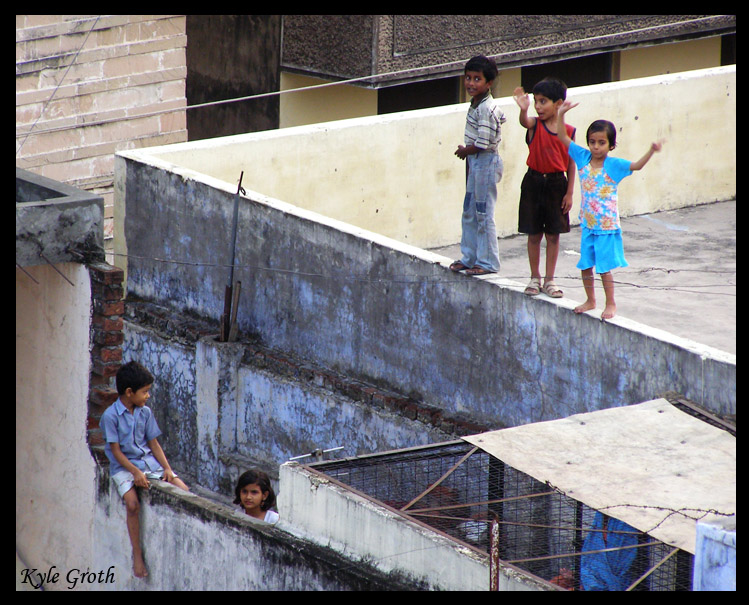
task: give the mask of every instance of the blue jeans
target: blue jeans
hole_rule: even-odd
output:
[[[497,199],[497,183],[502,179],[503,163],[497,152],[483,151],[467,157],[468,171],[462,217],[461,262],[468,267],[480,266],[492,272],[498,272],[500,265],[494,213]]]

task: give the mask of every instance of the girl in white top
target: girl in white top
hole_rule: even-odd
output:
[[[234,503],[240,505],[246,514],[254,518],[273,524],[279,520],[278,513],[269,509],[276,504],[276,497],[269,478],[267,474],[257,469],[251,469],[242,474],[239,478],[235,490],[235,498]]]

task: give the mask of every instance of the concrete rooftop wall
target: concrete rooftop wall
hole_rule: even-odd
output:
[[[103,239],[103,221],[104,207],[103,198],[16,167],[16,263],[22,267],[48,263],[80,262],[86,260],[104,259]]]
[[[460,217],[465,184],[465,164],[453,155],[463,138],[467,103],[429,109],[282,129],[149,149],[148,155],[234,185],[244,170],[243,187],[421,248],[435,248],[460,241]],[[620,184],[620,213],[625,216],[736,198],[736,72],[735,65],[569,89],[567,98],[581,104],[568,114],[567,122],[577,127],[577,141],[583,145],[588,124],[603,117],[617,126],[617,147],[612,155],[634,161],[640,158],[654,140],[666,139],[666,146],[645,168]],[[526,130],[518,124],[519,109],[511,96],[497,100],[507,118],[500,147],[506,173],[499,186],[496,217],[498,236],[515,235],[520,184],[527,167]],[[577,224],[580,196],[578,183],[570,218]]]
[[[572,314],[572,301],[525,297],[521,285],[497,276],[475,278],[451,273],[447,266],[451,260],[250,191],[240,200],[235,279],[243,283],[237,319],[242,330],[262,337],[264,343],[370,382],[384,385],[456,415],[464,412],[487,427],[511,426],[648,400],[666,391],[676,391],[720,414],[735,413],[735,357],[621,318],[605,323],[590,316]],[[136,153],[118,156],[119,195],[126,212],[125,232],[132,254],[128,259],[128,292],[216,320],[222,312],[227,279],[234,193],[230,184]]]

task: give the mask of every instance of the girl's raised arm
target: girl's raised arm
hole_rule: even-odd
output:
[[[559,108],[557,115],[557,137],[567,148],[571,144],[572,140],[567,133],[564,119],[565,113],[579,104],[577,103],[572,103],[568,100],[565,100]]]
[[[634,171],[642,169],[649,160],[653,155],[655,153],[661,151],[664,141],[660,140],[652,143],[649,149],[644,156],[637,161],[630,164],[630,170]]]

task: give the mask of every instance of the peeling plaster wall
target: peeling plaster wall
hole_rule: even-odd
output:
[[[562,417],[581,412],[646,401],[666,391],[675,391],[719,414],[735,414],[735,357],[623,318],[607,323],[585,314],[570,322],[571,300],[524,297],[521,284],[496,276],[474,279],[450,272],[449,259],[249,191],[240,201],[235,279],[243,283],[237,318],[242,332],[259,335],[265,344],[373,384],[387,387],[436,407],[448,415],[466,414],[478,423],[497,428]],[[218,320],[223,308],[234,194],[225,183],[156,160],[118,157],[127,238],[138,251],[128,262],[128,291],[134,295],[161,302],[175,310]],[[201,263],[173,265],[158,259],[199,259]]]
[[[95,533],[93,558],[86,560],[92,570],[112,570],[113,581],[78,586],[78,590],[131,591],[246,590],[267,591],[290,590],[410,590],[419,585],[397,574],[387,575],[337,554],[330,549],[312,544],[279,527],[251,520],[231,507],[179,489],[163,482],[155,481],[149,491],[140,490],[142,543],[149,575],[145,580],[132,577],[131,551],[126,528],[125,508],[105,469],[98,472],[98,491],[94,505]],[[48,588],[68,590],[64,572],[59,583]]]
[[[413,401],[354,381],[346,384],[333,373],[252,345],[216,342],[215,335],[176,338],[173,331],[160,330],[132,318],[125,325],[125,358],[139,360],[153,372],[156,378],[149,403],[163,432],[160,441],[176,471],[195,478],[202,486],[232,497],[237,476],[251,466],[261,466],[276,479],[278,466],[290,458],[321,449],[344,447],[338,454],[350,456],[438,442],[481,429],[475,426],[464,427],[454,420],[429,416],[433,410],[419,409]]]
[[[86,266],[76,263],[61,263],[56,266],[73,285],[67,282],[49,265],[30,266],[25,269],[39,282],[34,284],[28,276],[16,269],[16,437],[15,441],[16,549],[24,563],[33,568],[47,568],[52,565],[85,566],[90,563],[94,528],[90,507],[94,499],[95,463],[89,451],[86,437],[89,385],[89,333],[91,325],[91,282]]]
[[[194,347],[173,339],[169,339],[131,322],[124,322],[123,362],[136,360],[145,365],[156,376],[148,405],[151,407],[164,434],[160,439],[160,443],[167,454],[171,464],[178,470],[184,468],[183,464],[177,465],[176,462],[195,461],[195,453],[198,447],[198,425],[199,421],[197,401],[196,361]]]

